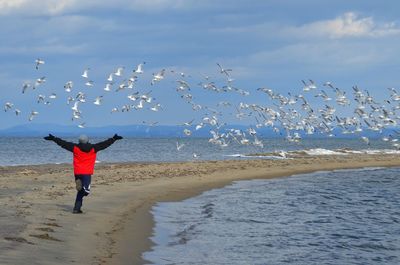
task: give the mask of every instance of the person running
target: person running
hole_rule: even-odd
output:
[[[73,213],[78,214],[82,213],[81,209],[83,202],[83,197],[89,195],[90,189],[91,177],[94,171],[94,167],[96,159],[97,152],[105,149],[111,145],[118,140],[123,139],[124,138],[116,134],[113,137],[101,142],[95,144],[91,144],[88,137],[85,135],[81,135],[79,138],[79,143],[77,144],[63,140],[51,134],[43,138],[46,140],[53,141],[58,145],[67,150],[73,153],[73,163],[76,187],[77,193],[75,202],[73,210]]]

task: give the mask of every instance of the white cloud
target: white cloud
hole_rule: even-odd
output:
[[[400,35],[400,27],[394,22],[378,22],[372,17],[361,17],[354,12],[347,12],[333,19],[321,20],[298,26],[294,25],[286,25],[272,21],[268,21],[258,24],[247,24],[236,26],[229,26],[217,27],[211,30],[218,33],[235,34],[244,34],[250,36],[256,36],[261,39],[267,39],[271,38],[276,39],[298,38],[302,39],[325,38],[331,39],[358,38],[363,37],[374,38],[397,35]]]
[[[334,19],[318,21],[298,27],[289,29],[289,31],[297,35],[308,36],[306,37],[314,36],[327,37],[333,39],[338,39],[352,37],[380,37],[400,34],[400,29],[394,22],[376,23],[373,17],[359,17],[355,12],[348,12]]]
[[[36,1],[28,0],[0,0],[0,14],[12,14],[17,13],[35,15],[53,15],[58,14],[78,3],[76,0],[34,0]]]
[[[139,12],[157,12],[165,10],[169,10],[191,8],[198,6],[203,6],[207,4],[203,3],[200,4],[193,0],[117,0],[109,1],[87,0],[84,1],[74,0],[0,0],[0,15],[22,14],[35,16],[39,15],[53,16],[65,14],[69,12],[75,12],[99,9],[126,9]]]

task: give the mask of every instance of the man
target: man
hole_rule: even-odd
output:
[[[79,138],[79,143],[77,144],[70,142],[65,141],[60,138],[56,137],[51,134],[43,138],[46,140],[53,141],[58,145],[67,150],[73,153],[73,161],[74,171],[77,193],[73,213],[78,214],[82,213],[81,209],[83,201],[83,197],[89,195],[90,191],[91,175],[93,174],[96,157],[97,152],[102,150],[112,145],[115,141],[124,138],[116,134],[113,137],[101,142],[94,144],[89,143],[89,138],[85,135],[81,135]]]

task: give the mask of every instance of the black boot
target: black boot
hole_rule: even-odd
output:
[[[81,210],[82,205],[82,201],[76,201],[75,204],[73,211],[74,214],[79,214],[83,213]]]

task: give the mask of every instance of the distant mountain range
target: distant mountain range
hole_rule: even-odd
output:
[[[121,125],[97,127],[80,128],[76,126],[72,126],[51,124],[24,124],[1,130],[0,131],[0,137],[39,137],[48,135],[50,133],[59,136],[67,137],[85,134],[92,136],[105,137],[114,135],[116,133],[126,137],[138,137],[151,138],[149,137],[162,138],[186,137],[182,131],[186,128],[192,131],[192,137],[211,137],[209,130],[212,128],[207,126],[199,130],[195,130],[194,126],[189,127],[176,125],[158,125],[154,126],[144,125]],[[341,134],[339,130],[335,130],[334,134],[341,138],[353,138],[361,136],[359,135],[375,138],[380,137],[379,133],[368,130],[364,130],[361,134],[356,135],[352,134]],[[283,136],[274,132],[269,128],[262,128],[256,130],[259,137],[269,137],[274,138]],[[246,130],[251,126],[237,125],[226,125],[220,131],[222,132],[227,129],[233,128],[236,129]],[[327,136],[321,134],[307,135],[301,134],[307,138],[323,138]],[[386,129],[381,133],[385,135],[394,134],[393,129]]]

